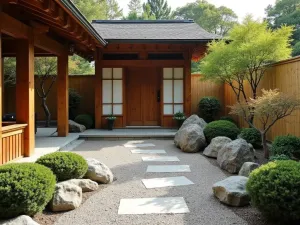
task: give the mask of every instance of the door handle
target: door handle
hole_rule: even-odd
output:
[[[160,95],[160,90],[158,90],[157,93],[157,101],[159,104],[161,96]]]

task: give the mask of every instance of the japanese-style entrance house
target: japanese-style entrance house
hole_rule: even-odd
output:
[[[107,116],[111,114],[117,116],[116,127],[140,126],[174,127],[173,114],[179,111],[183,112],[188,116],[191,112],[191,58],[199,59],[204,55],[207,43],[217,37],[202,29],[192,21],[101,21],[95,20],[91,25],[70,0],[0,0],[0,120],[2,116],[3,74],[3,57],[16,57],[16,123],[12,124],[0,123],[0,165],[19,157],[32,155],[35,147],[34,116],[34,56],[44,57],[53,56],[57,57],[57,124],[58,136],[64,137],[68,135],[68,56],[75,53],[85,58],[95,62],[94,88],[96,102],[87,102],[84,104],[95,104],[95,128],[104,128]]]

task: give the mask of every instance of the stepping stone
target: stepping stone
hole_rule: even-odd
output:
[[[124,147],[128,148],[141,147],[154,147],[155,145],[151,143],[133,143],[129,144],[124,144]]]
[[[135,149],[136,150],[132,150],[130,151],[134,154],[166,154],[166,151],[164,150],[149,150]]]
[[[118,214],[167,214],[184,213],[188,213],[190,212],[185,201],[183,197],[167,197],[163,198],[149,198],[127,199],[121,199],[119,207]]]
[[[181,161],[177,158],[179,157],[173,156],[144,156],[146,157],[142,157],[142,161],[153,162],[176,162]]]
[[[190,167],[189,165],[159,165],[155,166],[151,165],[153,166],[148,166],[146,172],[158,172],[162,173],[177,172],[191,172]]]
[[[146,179],[142,179],[143,184],[144,184],[147,189],[156,188],[168,187],[181,186],[189,185],[194,184],[193,182],[188,179],[184,176],[181,176],[177,177],[170,177],[162,178]]]

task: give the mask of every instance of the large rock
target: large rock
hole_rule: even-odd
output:
[[[214,195],[223,203],[232,206],[243,206],[248,205],[250,201],[250,197],[246,191],[246,184],[248,180],[248,178],[247,177],[239,176],[232,176],[214,184],[212,190],[213,188]]]
[[[89,179],[70,179],[72,180],[68,180],[61,183],[65,183],[65,182],[79,186],[82,190],[82,192],[89,192],[97,190],[99,185],[98,184],[98,183],[93,181]]]
[[[218,153],[217,157],[217,161],[220,167],[225,170],[229,172],[234,174],[238,173],[242,166],[245,162],[254,162],[254,153],[253,149],[250,148],[247,142],[243,139],[238,139],[226,144],[225,145]]]
[[[231,142],[232,140],[230,138],[226,137],[220,137],[222,136],[214,138],[213,138],[211,142],[205,149],[203,153],[205,156],[213,158],[217,158],[218,153],[226,144]]]
[[[62,182],[57,184],[56,185],[55,191],[53,197],[53,198],[50,203],[50,207],[52,211],[56,212],[61,211],[67,211],[75,209],[79,207],[82,201],[82,189],[78,186],[77,185],[66,182]]]
[[[106,184],[113,182],[113,174],[109,168],[104,164],[97,160],[92,158],[88,159],[86,159],[86,160],[88,164],[88,170],[85,176],[86,178],[90,179],[99,183]]]
[[[85,131],[86,129],[87,128],[83,125],[79,124],[72,120],[69,120],[69,132],[72,133],[80,133]]]
[[[3,221],[1,222],[0,220],[0,225],[39,225],[39,224],[35,222],[32,218],[26,215],[23,215],[19,216],[15,218]]]
[[[239,176],[242,176],[249,177],[250,173],[254,170],[260,166],[259,164],[251,162],[245,162],[239,172]]]

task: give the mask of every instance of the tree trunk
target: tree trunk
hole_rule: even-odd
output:
[[[51,114],[48,107],[46,103],[47,98],[42,98],[42,107],[44,111],[46,117],[45,126],[46,127],[50,127],[51,115]]]
[[[267,144],[266,133],[262,132],[264,133],[261,133],[262,140],[262,144],[264,152],[264,157],[267,159],[269,159],[269,149]]]

